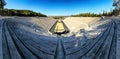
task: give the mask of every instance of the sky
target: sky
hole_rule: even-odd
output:
[[[109,10],[113,9],[112,3],[113,5],[113,0],[5,0],[7,4],[5,7],[5,8],[12,9],[19,9],[32,10],[36,12],[40,12],[40,13],[50,16],[64,16],[73,15],[81,13],[88,13],[86,12],[95,13],[100,13],[104,11],[111,11]]]

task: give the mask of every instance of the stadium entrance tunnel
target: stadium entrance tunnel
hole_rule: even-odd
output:
[[[62,34],[66,34],[70,32],[70,31],[63,21],[61,20],[57,20],[54,25],[53,25],[49,31],[54,34],[61,35]]]

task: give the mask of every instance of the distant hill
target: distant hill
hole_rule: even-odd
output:
[[[10,9],[5,9],[1,11],[0,10],[1,15],[6,16],[19,16],[32,17],[38,17],[36,16],[41,17],[46,17],[46,15],[39,13],[29,10],[22,10]]]

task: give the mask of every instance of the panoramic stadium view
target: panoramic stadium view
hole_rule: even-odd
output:
[[[120,59],[120,0],[0,0],[0,59]]]

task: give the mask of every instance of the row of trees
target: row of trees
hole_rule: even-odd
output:
[[[70,15],[73,17],[95,17],[108,16],[112,16],[117,14],[118,12],[115,10],[112,11],[112,10],[109,12],[103,11],[103,13],[96,14],[94,13],[82,13],[75,15]],[[67,17],[68,16],[53,16],[54,19],[63,19]],[[119,10],[119,12],[120,12],[120,11]]]
[[[103,11],[103,13],[96,14],[94,13],[81,13],[76,15],[72,15],[70,16],[77,17],[95,17],[108,16],[112,16],[116,14],[114,13],[118,13],[114,11],[116,10],[113,10],[109,12]],[[119,10],[119,12],[120,12],[120,11]]]
[[[64,18],[68,16],[51,16],[55,19],[66,19]]]
[[[2,9],[4,10],[0,10],[0,15],[7,16],[24,16],[28,17],[26,16],[31,17],[37,17],[35,16],[42,17],[46,17],[46,15],[39,13],[29,10],[22,10],[8,9]],[[112,10],[109,12],[103,11],[103,13],[96,14],[94,13],[81,13],[76,15],[72,15],[70,16],[77,17],[98,17],[105,16],[109,16],[118,15],[116,14],[120,12],[120,9],[119,11],[113,10]],[[65,16],[59,16],[55,17],[52,17],[56,19],[62,18],[60,19],[64,19]]]
[[[46,17],[46,15],[39,13],[29,10],[21,10],[9,9],[4,9],[2,10],[1,10],[3,15],[6,16],[24,16],[28,17],[26,16],[31,17],[36,17],[34,16],[42,17]]]
[[[77,15],[71,15],[74,17],[99,17],[103,15],[101,14],[89,13],[81,13]]]

